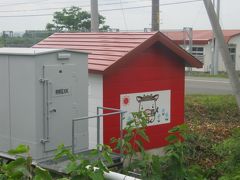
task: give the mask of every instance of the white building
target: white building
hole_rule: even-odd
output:
[[[207,72],[211,71],[213,55],[213,34],[212,30],[193,30],[192,33],[192,54],[204,63],[204,65],[202,69],[196,69],[202,71]],[[224,38],[226,43],[228,43],[230,54],[231,55],[233,62],[234,60],[236,70],[240,71],[240,30],[223,30]],[[185,45],[184,44],[184,40],[185,32],[181,31],[164,31],[163,33],[171,39],[181,46]],[[225,67],[220,54],[219,53],[218,64],[218,71],[225,71]]]

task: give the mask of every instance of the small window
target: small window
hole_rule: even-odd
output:
[[[236,61],[236,44],[229,44],[228,47],[231,58],[234,64],[234,68],[235,67]]]
[[[204,58],[204,47],[199,46],[195,46],[193,47],[192,48],[192,55],[196,57],[198,59],[203,62]]]

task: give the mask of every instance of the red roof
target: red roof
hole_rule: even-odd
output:
[[[193,35],[193,44],[206,44],[213,39],[213,34],[212,30],[194,30],[192,31]],[[163,33],[176,43],[179,44],[183,44],[184,36],[184,32],[182,31],[165,31],[161,32]],[[239,34],[240,34],[240,30],[223,30],[223,34],[224,36],[225,42],[227,42],[233,37]]]
[[[131,55],[133,55],[149,47],[155,43],[159,42],[170,49],[176,54],[181,57],[187,66],[202,68],[202,63],[177,45],[163,34],[159,32],[153,32],[149,33],[56,33],[45,39],[32,47],[45,48],[61,48],[74,50],[78,50],[90,53],[88,58],[88,62],[89,70],[102,72],[105,71],[122,60],[127,59]]]

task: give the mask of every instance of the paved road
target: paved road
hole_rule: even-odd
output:
[[[224,94],[233,94],[232,92],[231,85],[228,79],[220,78],[212,78],[194,77],[186,76],[185,81],[185,88],[186,94],[213,94],[217,95]]]

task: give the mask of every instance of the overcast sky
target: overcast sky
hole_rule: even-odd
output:
[[[69,7],[73,5],[78,6],[85,10],[90,10],[90,0],[0,0],[0,31],[7,30],[17,31],[32,30],[41,30],[45,29],[45,25],[52,20],[52,16],[53,12],[60,10],[65,7]],[[102,15],[106,17],[106,24],[110,25],[111,28],[118,28],[122,30],[142,30],[151,27],[151,0],[99,0],[99,10]],[[181,3],[192,0],[160,0],[160,22],[161,20],[160,29],[181,29],[184,27],[193,27],[193,29],[211,29],[204,5],[202,1],[194,0],[196,2]],[[220,0],[221,4],[220,23],[224,29],[240,29],[240,0]]]

